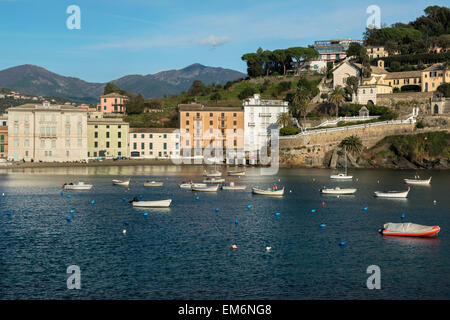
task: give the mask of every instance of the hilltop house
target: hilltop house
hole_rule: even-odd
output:
[[[100,101],[97,105],[97,110],[104,113],[107,113],[122,114],[126,112],[126,102],[129,98],[127,96],[116,93],[109,93],[111,94],[107,94],[100,97]]]

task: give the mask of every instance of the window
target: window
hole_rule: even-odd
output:
[[[233,113],[233,117],[236,117],[237,115],[237,113]]]
[[[66,127],[65,130],[66,135],[70,135],[70,127]]]
[[[167,143],[164,143],[163,145],[163,149],[166,150],[167,148]]]
[[[149,143],[149,149],[152,150],[153,148],[153,143]]]
[[[145,138],[145,134],[141,134],[141,138]]]
[[[56,115],[51,115],[51,121],[54,122],[56,121]]]
[[[78,135],[82,135],[82,128],[80,127],[76,128],[78,129],[77,132],[78,130]]]
[[[106,138],[110,138],[110,133],[108,130],[106,133]]]
[[[133,138],[137,138],[137,134],[133,134]]]
[[[68,147],[70,147],[70,140],[66,140],[65,142],[65,146]]]
[[[165,140],[167,138],[167,134],[164,134],[163,137]]]
[[[66,115],[66,122],[70,122],[70,115]]]
[[[186,117],[189,117],[189,113],[186,113]]]
[[[14,146],[17,147],[19,146],[19,140],[18,139],[14,139]]]
[[[29,121],[29,115],[27,114],[25,114],[25,121]]]
[[[98,143],[96,140],[94,143],[94,147],[97,148],[98,148]]]
[[[41,114],[40,119],[41,122],[45,121],[45,115],[43,114]]]
[[[137,148],[137,144],[135,141],[133,144],[133,149],[136,150]]]
[[[106,143],[106,148],[109,148],[110,147],[110,143],[108,140]]]
[[[30,145],[29,140],[27,139],[25,139],[24,144],[25,147],[29,147]]]
[[[118,134],[118,138],[121,138],[121,132],[119,130]]]
[[[19,129],[17,125],[15,126],[14,127],[14,134],[18,134]]]
[[[119,140],[118,144],[118,148],[121,148],[121,142]]]
[[[153,135],[151,134],[150,133],[149,138],[153,138]]]
[[[40,147],[43,148],[45,147],[45,140],[41,140],[40,143]]]
[[[69,151],[66,151],[66,157],[69,157],[70,153]]]
[[[210,113],[209,116],[212,117],[213,117],[213,113]]]
[[[189,124],[189,120],[186,120],[186,126],[190,125]]]
[[[51,146],[52,148],[56,148],[56,140],[52,140],[51,142]]]
[[[98,138],[98,133],[96,130],[94,133],[94,138]]]
[[[211,127],[213,125],[213,121],[211,119],[210,123]]]
[[[145,143],[141,143],[141,149],[144,150],[145,148]]]
[[[25,127],[25,134],[29,134],[29,127]]]
[[[78,147],[82,147],[82,140],[80,139],[77,140],[77,145]]]

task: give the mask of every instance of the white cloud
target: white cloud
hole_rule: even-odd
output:
[[[211,49],[215,49],[215,48],[228,42],[229,42],[230,39],[226,36],[219,36],[211,35],[198,41],[199,46],[200,45],[211,46]]]

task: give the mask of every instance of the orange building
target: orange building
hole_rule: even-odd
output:
[[[229,159],[236,156],[227,155],[227,152],[243,153],[244,143],[244,111],[242,107],[209,107],[198,104],[182,104],[178,106],[179,110],[180,144],[182,151],[182,155],[188,154],[198,156],[203,155],[203,149],[207,148],[222,149],[224,158],[230,163]],[[217,155],[213,151],[212,156]],[[188,153],[184,150],[189,150]]]
[[[100,111],[104,113],[125,113],[126,111],[126,102],[128,99],[128,97],[117,93],[109,93],[111,94],[104,95],[100,97],[100,103],[97,104],[97,111]]]
[[[7,116],[5,115],[0,115],[0,158],[5,158],[5,160],[8,156],[8,135]]]

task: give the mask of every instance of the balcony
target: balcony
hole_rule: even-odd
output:
[[[227,119],[227,117],[225,116],[221,116],[217,119],[220,121],[226,121]]]
[[[201,116],[194,116],[193,119],[195,121],[200,121],[204,118]]]
[[[41,138],[56,138],[56,134],[46,133],[40,133],[39,136]]]

